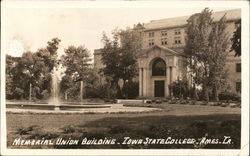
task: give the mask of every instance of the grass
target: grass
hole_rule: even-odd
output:
[[[11,144],[15,138],[21,137],[26,139],[30,138],[34,138],[38,139],[45,138],[55,139],[60,137],[65,138],[72,138],[81,139],[85,137],[90,138],[101,138],[110,137],[115,138],[121,141],[124,137],[128,136],[132,138],[143,138],[147,137],[156,138],[166,138],[169,136],[177,138],[199,138],[206,135],[212,138],[221,138],[226,135],[230,136],[234,143],[227,145],[207,145],[201,148],[208,148],[235,149],[240,148],[240,114],[226,114],[194,115],[177,116],[173,115],[168,115],[168,112],[154,112],[150,113],[131,114],[129,113],[119,114],[38,114],[17,114],[7,113],[7,122],[8,140],[7,144],[9,148],[95,148],[109,149],[110,148],[132,148],[137,149],[146,148],[154,149],[158,148],[163,149],[177,149],[181,148],[190,149],[197,148],[193,145],[147,145],[149,146],[141,145],[82,145],[60,146],[54,145],[53,147],[41,146],[31,147],[27,146],[23,147],[18,146],[14,147]]]

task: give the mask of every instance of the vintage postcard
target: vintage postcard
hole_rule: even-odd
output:
[[[2,1],[1,8],[1,155],[8,155],[248,155],[249,149],[249,3],[244,1],[133,1],[29,1],[24,2],[16,1]]]

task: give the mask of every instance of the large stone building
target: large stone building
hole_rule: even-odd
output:
[[[171,94],[169,88],[170,84],[178,79],[188,78],[187,68],[184,64],[185,57],[183,54],[185,43],[187,39],[186,35],[186,31],[187,19],[191,16],[183,16],[185,17],[167,18],[168,19],[153,20],[150,22],[142,25],[141,29],[139,30],[141,34],[143,51],[138,57],[139,75],[139,95],[146,97],[167,97]],[[240,94],[241,88],[241,57],[234,57],[234,52],[229,52],[227,58],[226,67],[228,70],[228,74],[229,90],[235,93]],[[214,12],[212,15],[214,21],[218,21],[226,12],[227,23],[227,27],[226,29],[230,36],[231,39],[235,30],[235,21],[241,18],[241,12],[239,8],[234,10],[230,10],[218,12]],[[100,69],[103,65],[101,61],[101,49],[97,49],[94,53],[94,65],[96,69]]]

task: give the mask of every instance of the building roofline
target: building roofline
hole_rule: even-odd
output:
[[[189,16],[180,16],[168,18],[155,20],[152,20],[144,25],[145,29],[144,30],[145,32],[149,31],[158,30],[166,29],[181,28],[186,26],[187,24],[186,20],[191,16],[191,15]],[[217,21],[218,21],[223,13],[226,14],[226,22],[233,22],[238,20],[241,19],[241,16],[238,15],[241,10],[239,9],[233,9],[231,10],[227,10],[215,12],[212,13],[212,18],[216,19],[214,20]],[[179,24],[173,25],[161,25],[164,23],[173,22],[177,22],[178,20]],[[236,14],[236,16],[235,18],[232,14],[232,12]],[[229,13],[231,13],[229,18],[227,15]],[[178,19],[177,21],[172,21],[170,20],[175,20]],[[153,26],[150,26],[151,25]],[[158,25],[160,26],[157,26]]]
[[[94,49],[94,51],[93,55],[98,55],[103,53],[103,48],[98,48],[100,49]]]
[[[144,29],[144,32],[146,32],[158,30],[172,29],[179,28],[183,28],[187,26],[187,24],[183,24],[183,25],[169,26],[156,28],[149,29],[151,28],[147,29]],[[227,23],[234,22],[235,22],[241,18],[237,18],[239,19],[234,19],[226,20]]]

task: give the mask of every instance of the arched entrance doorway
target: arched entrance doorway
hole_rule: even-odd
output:
[[[154,97],[164,97],[165,95],[165,88],[166,72],[166,64],[164,60],[160,58],[157,58],[153,60],[152,66],[151,70],[152,68],[152,77],[154,80]]]
[[[167,97],[171,96],[170,84],[174,81],[175,81],[178,76],[182,71],[179,69],[185,69],[182,67],[182,63],[178,63],[182,59],[179,54],[179,52],[177,52],[168,48],[156,45],[144,51],[138,56],[139,72],[139,95],[143,97],[149,97],[147,98],[158,97]]]

